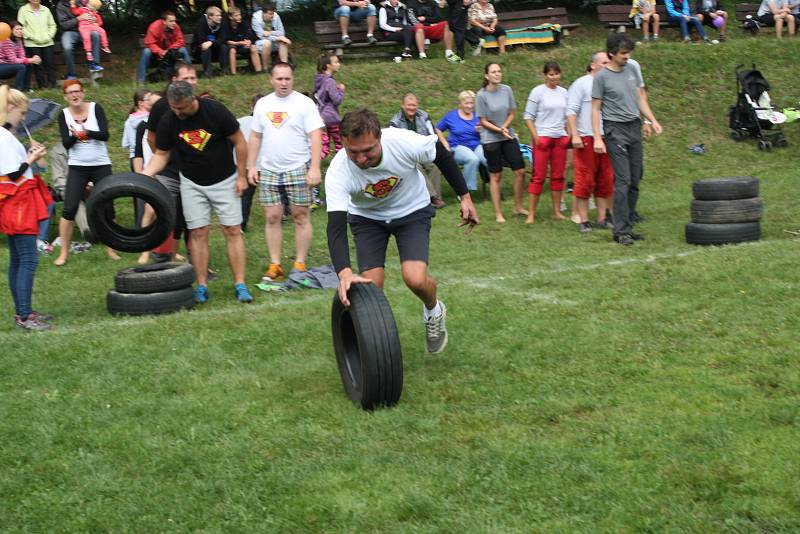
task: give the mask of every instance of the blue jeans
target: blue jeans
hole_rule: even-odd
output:
[[[32,311],[32,294],[34,278],[38,260],[35,235],[9,235],[8,240],[10,260],[8,274],[9,286],[15,306],[16,314],[26,319]]]
[[[82,45],[82,40],[80,34],[76,31],[64,31],[61,38],[64,59],[67,69],[67,76],[76,77],[75,71],[73,49],[76,42]],[[97,32],[91,32],[92,50],[95,63],[100,64],[101,60],[101,45],[100,34]]]
[[[48,218],[40,221],[39,226],[39,230],[38,239],[44,241],[48,241],[51,219],[55,211],[55,203],[53,203],[48,205]]]
[[[374,5],[370,4],[367,8],[361,8],[353,9],[348,6],[340,6],[334,10],[334,18],[337,20],[342,17],[348,17],[350,21],[357,22],[362,21],[369,17],[373,17],[377,16],[377,11]]]
[[[700,37],[705,40],[707,37],[701,21],[696,16],[691,16],[689,22],[682,16],[678,17],[670,17],[669,20],[670,24],[677,25],[680,27],[681,34],[684,39],[689,36],[688,23],[691,22]]]
[[[452,147],[456,163],[463,166],[463,173],[466,184],[469,190],[473,191],[477,190],[477,178],[479,166],[482,164],[487,167],[487,163],[483,153],[483,147],[479,144],[474,151],[463,145]]]
[[[19,90],[22,91],[26,90],[25,83],[26,65],[22,64],[10,64],[4,63],[0,65],[0,79],[15,77],[14,87]]]
[[[137,81],[144,83],[146,76],[146,72],[153,58],[158,59],[157,57],[149,48],[145,47],[142,52],[137,72]],[[192,64],[191,58],[186,48],[184,47],[178,49],[178,53],[182,56],[184,63],[188,65]]]

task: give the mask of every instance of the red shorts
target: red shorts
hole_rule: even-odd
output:
[[[583,149],[573,149],[574,163],[574,186],[573,195],[578,198],[587,199],[594,195],[601,198],[608,198],[613,196],[614,190],[614,174],[608,154],[598,154],[594,152],[594,141],[592,136],[582,136]]]
[[[441,21],[441,22],[426,26],[422,24],[418,24],[414,26],[414,32],[418,31],[419,29],[423,30],[425,38],[429,39],[432,41],[438,41],[443,39],[448,23],[445,21]]]

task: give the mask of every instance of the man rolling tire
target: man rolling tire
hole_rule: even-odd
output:
[[[460,199],[462,226],[474,226],[479,220],[463,177],[451,153],[433,136],[422,136],[406,130],[392,129],[381,130],[378,116],[369,110],[361,109],[346,114],[341,122],[340,131],[344,148],[334,158],[326,174],[326,198],[328,214],[327,236],[331,258],[340,280],[338,294],[342,304],[349,307],[348,292],[352,284],[373,283],[379,288],[383,288],[385,256],[390,236],[394,235],[399,251],[403,279],[406,285],[424,304],[423,317],[426,330],[426,350],[433,354],[441,353],[447,344],[446,307],[438,300],[436,283],[428,272],[429,233],[435,210],[431,205],[424,177],[416,165],[435,163]],[[354,274],[351,268],[347,235],[348,223],[353,233],[360,275]]]

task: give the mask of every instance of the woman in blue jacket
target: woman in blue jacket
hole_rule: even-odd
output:
[[[691,42],[689,35],[688,23],[691,23],[698,34],[706,44],[712,44],[705,32],[701,21],[698,17],[691,14],[689,0],[665,0],[665,5],[669,18],[669,22],[673,25],[679,25],[682,37],[684,42]]]

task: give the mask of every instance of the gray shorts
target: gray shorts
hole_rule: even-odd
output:
[[[220,182],[209,186],[199,186],[181,174],[180,189],[184,215],[188,229],[194,229],[211,225],[212,208],[217,214],[220,223],[225,226],[236,226],[242,223],[241,199],[235,194],[235,186],[237,178],[237,173]]]

